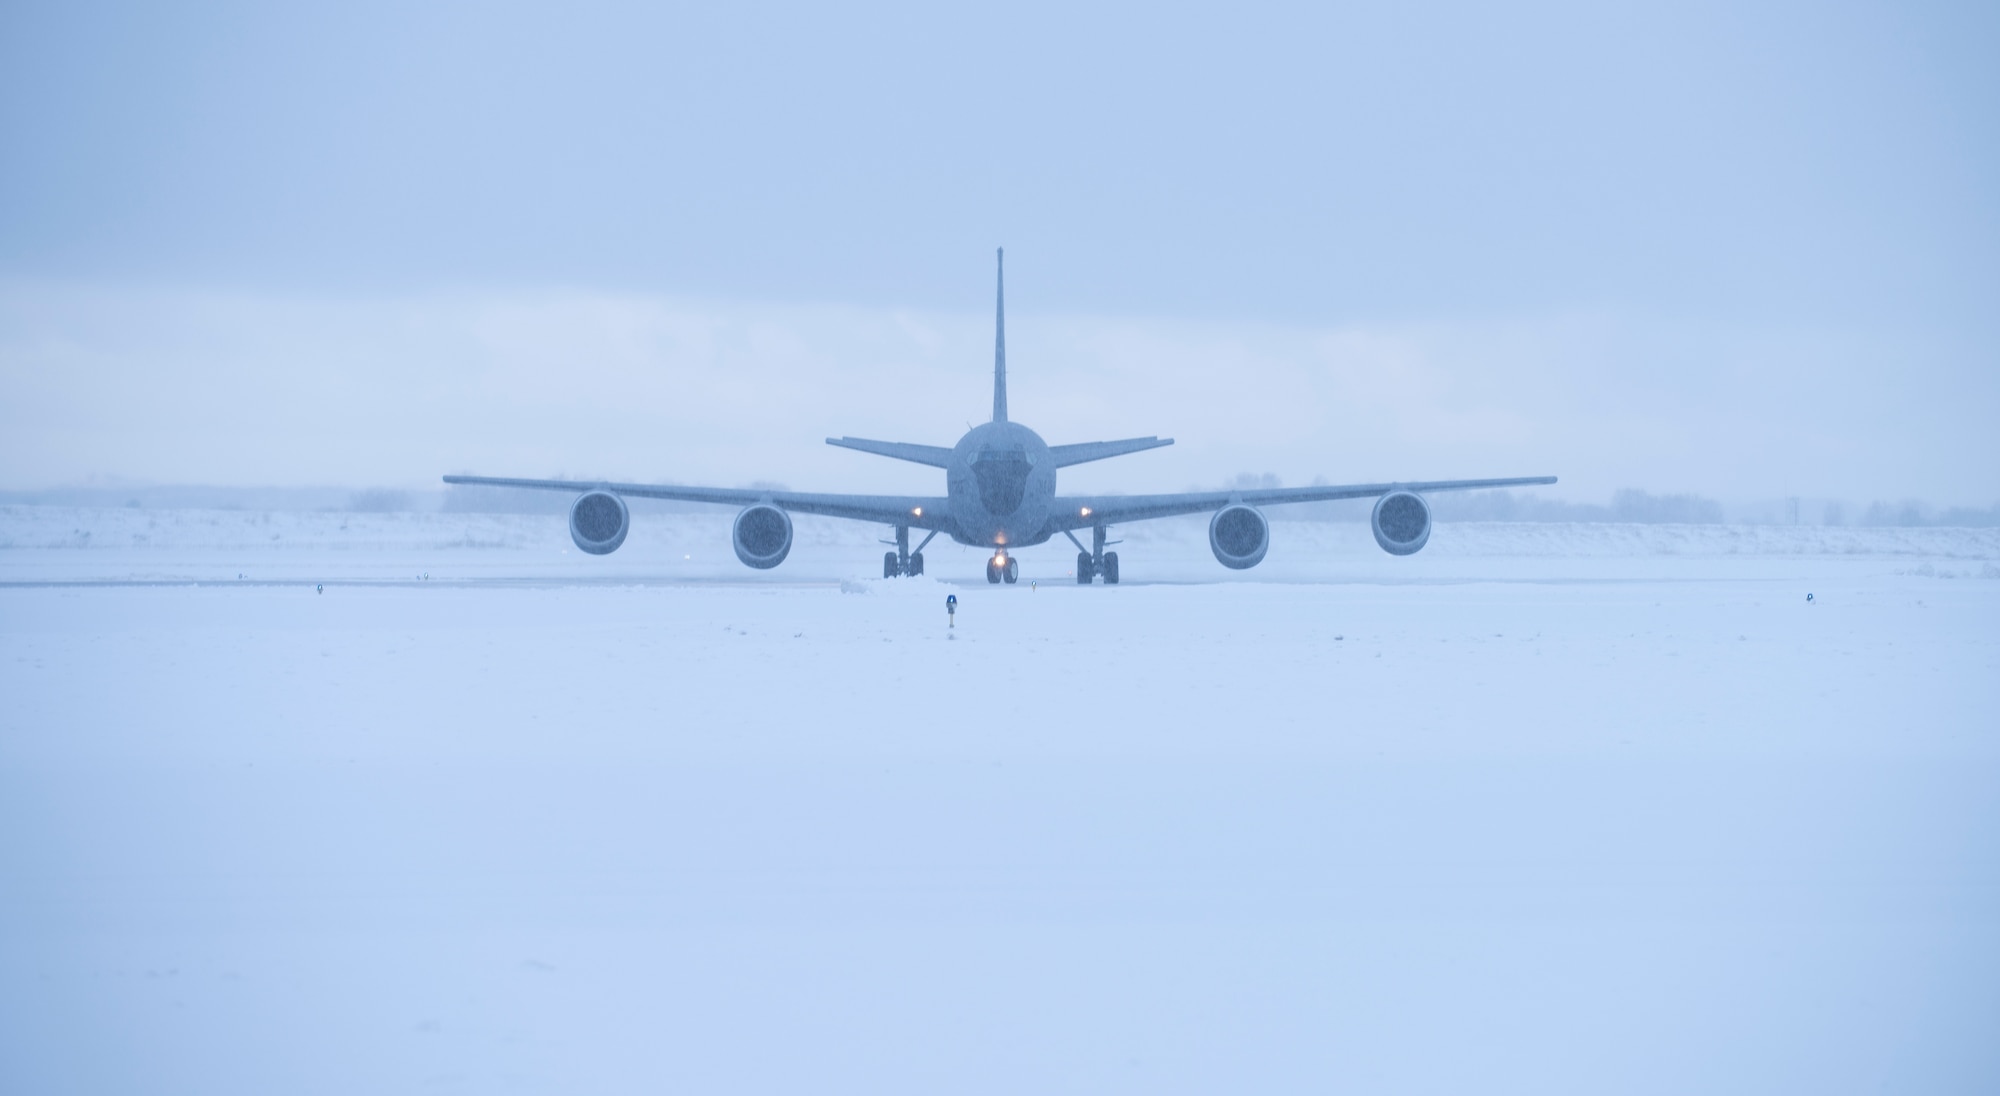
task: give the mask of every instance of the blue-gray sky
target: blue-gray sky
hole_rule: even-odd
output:
[[[1179,448],[1090,470],[1089,487],[1177,488],[1251,471],[1326,478],[1558,473],[1576,495],[1629,485],[1740,498],[1798,493],[1985,504],[2000,496],[2000,321],[1998,10],[1986,5],[1652,5],[1098,7],[439,5],[7,5],[0,22],[0,486],[101,480],[424,484],[443,471],[606,474],[836,488],[900,486],[912,472],[823,452],[825,434],[868,433],[945,443],[986,404],[992,247],[1008,246],[1016,415],[1058,442],[1129,433],[1175,434]]]

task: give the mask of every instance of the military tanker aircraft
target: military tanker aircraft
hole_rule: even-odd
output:
[[[1076,582],[1118,584],[1121,564],[1106,531],[1115,524],[1210,511],[1209,540],[1216,560],[1229,569],[1247,569],[1263,561],[1270,544],[1270,527],[1259,506],[1375,497],[1371,525],[1376,542],[1391,555],[1412,555],[1426,544],[1433,523],[1425,492],[1554,484],[1554,476],[1131,495],[1082,496],[1057,494],[1058,469],[1169,445],[1173,440],[1151,437],[1050,446],[1034,431],[1008,417],[1004,319],[1004,251],[997,254],[996,334],[992,420],[973,427],[952,447],[842,437],[825,439],[831,445],[944,469],[946,494],[939,496],[887,496],[449,475],[442,478],[449,484],[580,492],[568,510],[571,535],[578,548],[595,556],[610,553],[624,543],[630,524],[625,497],[740,505],[731,534],[736,555],[749,568],[770,569],[784,561],[792,546],[791,512],[883,523],[894,530],[893,550],[883,555],[884,578],[924,574],[923,548],[941,533],[962,544],[994,550],[984,570],[988,583],[1016,583],[1019,571],[1014,552],[1064,535],[1077,549]],[[909,546],[912,529],[927,534],[914,550]],[[1076,536],[1089,530],[1089,548]]]

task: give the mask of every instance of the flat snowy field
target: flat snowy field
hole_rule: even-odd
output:
[[[1123,529],[1123,587],[1075,588],[1066,542],[1025,550],[1019,587],[988,587],[977,551],[933,544],[928,578],[884,583],[873,528],[802,519],[790,561],[766,574],[734,562],[724,514],[635,513],[631,541],[606,560],[574,552],[559,518],[0,509],[0,1092],[14,1093],[773,1092],[1996,1092],[2000,1085],[2000,540],[1995,531],[1519,525],[1442,525],[1419,557],[1385,557],[1361,526],[1276,522],[1269,562],[1239,575],[1209,559],[1200,522]]]

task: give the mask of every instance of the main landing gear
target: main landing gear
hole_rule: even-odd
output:
[[[1013,584],[1018,581],[1018,559],[1001,553],[997,553],[986,565],[986,579],[991,584],[1005,583]]]
[[[1073,533],[1064,532],[1079,549],[1075,574],[1078,585],[1089,585],[1095,577],[1101,576],[1107,585],[1118,584],[1120,579],[1118,553],[1106,551],[1106,532],[1104,526],[1093,526],[1093,550],[1085,550]]]
[[[1090,552],[1079,552],[1076,567],[1076,577],[1079,585],[1089,585],[1095,577],[1101,575],[1106,584],[1117,584],[1119,580],[1119,558],[1116,552],[1104,552],[1101,564],[1094,562]]]
[[[934,529],[919,544],[913,553],[909,547],[909,527],[897,526],[895,541],[882,543],[895,543],[896,551],[884,553],[883,578],[921,576],[924,572],[924,558],[921,550],[938,534]]]

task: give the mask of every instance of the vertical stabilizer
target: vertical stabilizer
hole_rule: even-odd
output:
[[[996,259],[998,275],[998,285],[996,301],[996,343],[995,354],[993,422],[1004,422],[1008,419],[1007,406],[1005,342],[1004,327],[1004,249],[996,249]]]

